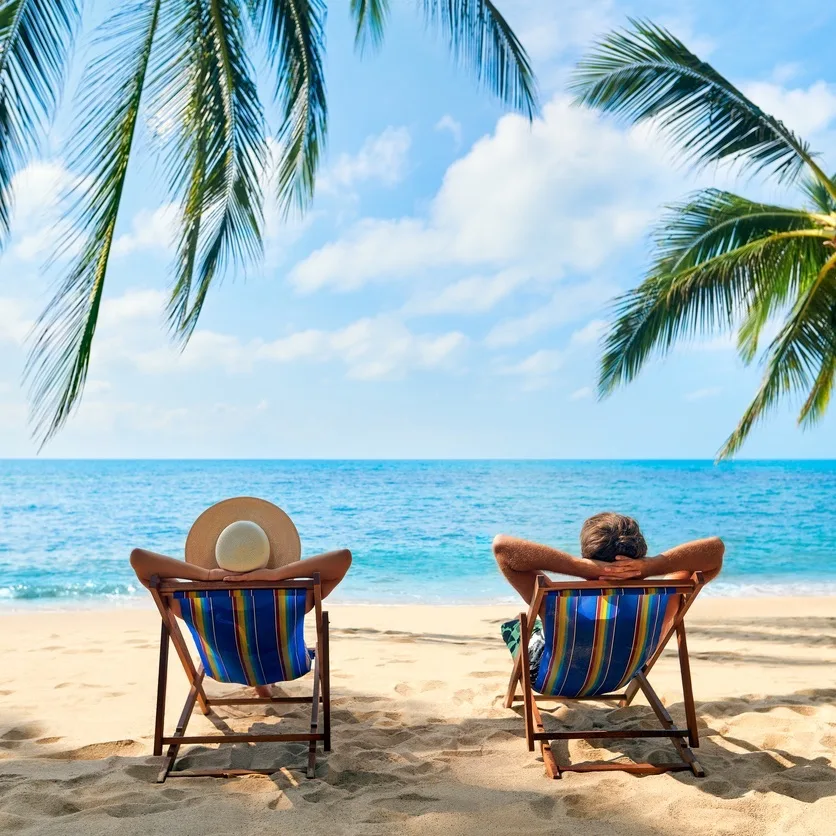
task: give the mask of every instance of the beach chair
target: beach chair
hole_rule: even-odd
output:
[[[329,614],[322,611],[320,578],[317,572],[312,579],[275,582],[201,583],[151,579],[150,590],[162,618],[154,743],[154,756],[161,756],[165,745],[169,746],[156,782],[161,783],[168,777],[229,777],[242,774],[270,774],[281,769],[211,769],[173,770],[179,749],[184,744],[290,742],[308,742],[307,778],[315,777],[317,743],[322,742],[325,752],[330,750]],[[214,706],[303,703],[311,705],[310,730],[303,733],[238,733],[186,735],[186,728],[196,703],[204,714],[211,714]],[[207,676],[220,682],[254,686],[294,680],[310,672],[313,658],[312,696],[237,697],[209,698],[202,685]],[[164,733],[169,644],[173,644],[190,684],[189,692],[172,736]],[[307,593],[312,592],[315,601],[316,643],[312,652],[304,643],[304,623]],[[200,662],[194,662],[172,607],[175,600],[197,648]]]
[[[691,770],[696,777],[705,775],[691,749],[700,746],[691,681],[684,618],[705,582],[701,572],[684,581],[652,580],[624,581],[617,584],[602,582],[554,582],[541,575],[528,613],[520,613],[520,642],[504,704],[510,709],[515,701],[523,701],[526,740],[530,752],[539,741],[547,775],[558,779],[564,771],[618,770],[639,774],[657,774],[669,771]],[[537,703],[537,697],[560,702],[575,700],[618,701],[620,707],[628,706],[639,690],[643,692],[662,729],[576,730],[546,731]],[[638,763],[592,762],[558,765],[551,747],[551,740],[651,738],[670,738],[682,761],[673,763]],[[674,633],[677,638],[687,728],[678,728],[646,678]],[[531,682],[528,647],[535,619],[542,610],[545,645],[535,681]],[[516,696],[517,684],[522,682],[522,696]]]

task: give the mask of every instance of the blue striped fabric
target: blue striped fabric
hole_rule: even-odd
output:
[[[304,622],[307,594],[305,589],[284,589],[222,590],[179,590],[173,594],[180,603],[181,616],[189,628],[208,676],[222,682],[250,685],[263,685],[295,679],[310,671],[311,657],[304,640]]]
[[[669,625],[679,606],[680,595],[677,590],[664,587],[548,591],[545,595],[545,614],[543,618],[545,647],[533,688],[541,694],[568,698],[609,693],[625,686],[639,671],[658,646],[665,629]]]

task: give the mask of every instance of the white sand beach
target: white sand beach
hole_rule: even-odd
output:
[[[321,756],[317,779],[305,780],[301,744],[232,745],[222,748],[196,747],[188,759],[192,764],[287,767],[273,775],[229,779],[185,778],[154,784],[158,762],[151,754],[159,624],[155,610],[7,614],[0,619],[0,832],[12,834],[201,834],[323,833],[336,834],[547,834],[649,836],[656,834],[825,836],[836,831],[836,598],[750,599],[715,598],[698,601],[688,618],[693,677],[702,737],[698,756],[708,775],[702,780],[685,773],[638,777],[615,773],[568,774],[561,780],[548,780],[538,753],[527,752],[519,713],[501,707],[511,661],[498,635],[499,622],[514,614],[513,607],[360,607],[332,605],[333,753]],[[615,710],[593,702],[559,710],[546,724],[631,726],[652,716],[641,698],[631,708]],[[668,743],[603,741],[614,748],[598,749],[581,741],[555,747],[559,759],[614,758],[620,753],[646,758]],[[682,700],[674,654],[667,652],[651,678],[675,718],[681,719]],[[295,710],[281,722],[273,710],[231,709],[235,729],[279,723],[304,730],[304,713]],[[185,679],[172,653],[168,725],[172,727],[186,693]],[[198,712],[189,729],[215,730]]]

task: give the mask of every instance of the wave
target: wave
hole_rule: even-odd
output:
[[[12,584],[0,588],[0,610],[38,604],[61,608],[77,609],[86,607],[95,608],[102,604],[116,604],[130,606],[145,599],[146,592],[138,583],[100,582]],[[376,594],[356,588],[341,589],[335,596],[338,602],[359,605],[512,605],[519,602],[511,590],[489,588],[468,596],[439,590],[438,586],[428,586],[422,589],[420,585],[412,583],[408,592],[381,590]],[[707,597],[747,598],[753,597],[810,596],[836,596],[836,582],[824,582],[814,578],[792,581],[767,576],[719,580],[709,585],[702,594]]]
[[[122,583],[90,582],[83,583],[37,584],[16,584],[0,587],[0,601],[22,601],[48,599],[88,599],[137,597],[144,591],[138,584]]]

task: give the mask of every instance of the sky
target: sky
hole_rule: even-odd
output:
[[[449,57],[442,42],[424,29],[412,3],[395,2],[381,51],[357,55],[347,2],[331,3],[327,29],[328,147],[312,209],[286,223],[268,206],[265,260],[213,289],[191,343],[182,353],[167,337],[163,314],[172,261],[171,233],[177,216],[153,156],[141,145],[120,218],[87,387],[81,408],[39,455],[46,457],[217,458],[713,458],[758,387],[762,369],[742,366],[729,335],[707,335],[648,365],[634,383],[601,402],[594,394],[600,343],[612,298],[640,282],[649,257],[648,232],[664,206],[705,185],[729,187],[752,197],[799,203],[799,195],[759,179],[732,179],[728,171],[689,171],[657,135],[572,106],[565,87],[569,71],[595,37],[638,16],[666,26],[755,100],[811,142],[829,172],[836,166],[836,92],[831,59],[836,10],[811,1],[750,3],[581,0],[500,0],[499,6],[532,56],[541,89],[542,113],[533,124],[505,110]],[[0,258],[0,457],[36,456],[21,379],[29,331],[56,278],[43,265],[61,228],[56,195],[78,176],[65,162],[76,70],[61,113],[42,155],[17,176],[14,235]],[[802,433],[789,404],[755,430],[741,458],[830,458],[836,456],[836,415]]]

